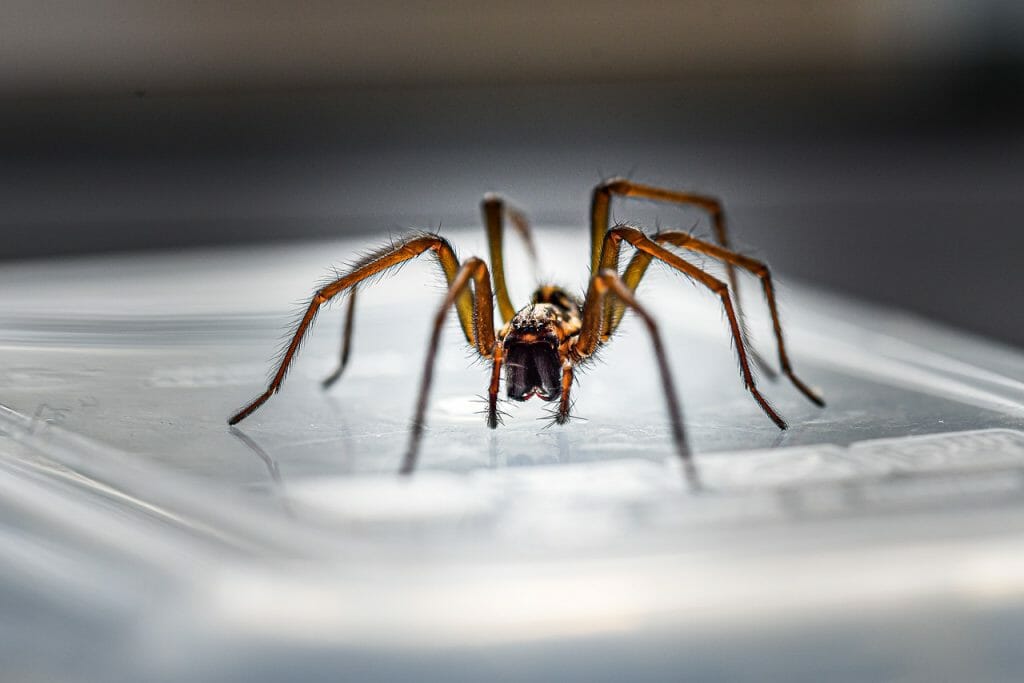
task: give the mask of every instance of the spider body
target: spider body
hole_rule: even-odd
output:
[[[823,400],[794,374],[785,347],[771,277],[766,264],[729,249],[722,204],[712,197],[635,183],[622,178],[599,183],[592,193],[590,241],[591,272],[583,301],[553,285],[539,286],[525,307],[514,309],[505,281],[503,258],[503,236],[506,218],[523,239],[529,255],[537,261],[527,218],[496,195],[486,195],[481,206],[487,232],[491,267],[475,256],[460,264],[451,245],[436,233],[414,233],[365,257],[314,294],[289,343],[265,392],[228,420],[233,425],[246,418],[278,391],[303,339],[321,306],[340,294],[348,293],[339,367],[323,384],[327,388],[340,377],[348,362],[357,292],[361,282],[428,252],[435,255],[449,286],[434,318],[402,473],[414,470],[423,430],[438,344],[448,311],[455,307],[463,336],[476,353],[491,364],[486,423],[494,429],[498,424],[497,404],[503,368],[508,400],[525,401],[535,397],[557,404],[555,422],[568,422],[574,369],[591,358],[615,333],[627,308],[640,318],[649,333],[669,415],[673,443],[692,485],[697,479],[683,427],[682,415],[657,323],[633,294],[652,261],[658,261],[680,272],[715,295],[723,308],[739,363],[743,383],[763,412],[782,430],[787,425],[759,391],[750,367],[752,361],[773,379],[776,373],[748,346],[741,319],[736,268],[758,277],[771,316],[781,372],[811,401],[823,407]],[[630,225],[609,226],[611,200],[616,195],[691,206],[707,212],[712,221],[717,244],[680,231],[664,231],[649,235]],[[728,283],[716,278],[682,257],[681,253],[698,253],[725,264]],[[622,246],[631,246],[634,254],[624,269],[619,268]],[[495,304],[504,324],[495,329]]]
[[[499,341],[504,359],[507,397],[511,400],[525,401],[534,396],[549,402],[558,401],[562,394],[562,374],[572,366],[573,350],[581,328],[580,303],[557,286],[544,285],[535,291],[530,304],[518,311],[499,333]]]

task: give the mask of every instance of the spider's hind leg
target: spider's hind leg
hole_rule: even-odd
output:
[[[506,217],[523,241],[532,265],[535,277],[537,276],[538,258],[529,223],[524,213],[509,204],[498,194],[487,194],[481,204],[481,208],[488,240],[491,266],[491,274],[494,284],[494,291],[502,321],[508,323],[515,314],[516,310],[511,301],[505,279],[504,262],[504,222]]]

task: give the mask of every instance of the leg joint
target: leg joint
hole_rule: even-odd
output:
[[[640,229],[626,224],[617,224],[606,233],[606,239],[611,240],[614,245],[623,239],[625,239],[632,244],[639,241],[646,237]]]
[[[495,208],[500,211],[505,202],[502,196],[496,193],[489,193],[491,192],[485,194],[481,202],[481,205],[485,211],[490,208],[494,209]]]
[[[416,254],[421,253],[426,250],[432,250],[439,253],[444,250],[454,253],[454,249],[449,241],[445,238],[438,235],[431,235],[429,238],[430,242],[425,249],[412,249]],[[406,245],[407,250],[411,245]]]
[[[613,177],[602,182],[596,186],[594,192],[609,195],[613,194],[624,195],[629,191],[630,185],[629,181],[620,177]]]

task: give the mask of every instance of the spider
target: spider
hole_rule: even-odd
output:
[[[690,479],[695,476],[679,404],[657,322],[633,294],[653,259],[662,261],[711,291],[720,299],[733,340],[744,385],[762,410],[781,430],[788,426],[757,388],[750,361],[769,367],[748,349],[739,305],[736,268],[744,269],[759,278],[771,317],[781,370],[801,393],[820,407],[825,401],[797,377],[787,356],[770,272],[764,263],[730,250],[722,204],[713,197],[636,183],[616,177],[594,187],[590,211],[591,275],[583,301],[554,285],[540,284],[525,307],[515,309],[506,287],[503,260],[503,236],[506,217],[523,239],[532,258],[537,258],[526,216],[497,195],[485,195],[481,206],[488,239],[491,267],[475,256],[460,264],[449,241],[434,233],[413,233],[359,260],[341,275],[316,291],[295,329],[266,391],[229,419],[231,426],[251,415],[279,389],[303,339],[322,305],[347,291],[339,368],[322,383],[326,389],[340,377],[348,362],[357,290],[365,280],[428,252],[434,253],[449,285],[445,297],[435,314],[409,439],[400,472],[409,475],[416,465],[439,340],[449,308],[455,307],[466,342],[491,365],[486,414],[488,427],[495,429],[500,421],[497,406],[501,374],[504,367],[507,399],[522,402],[534,397],[557,404],[553,419],[561,425],[570,419],[570,395],[576,370],[612,339],[627,309],[632,309],[642,320],[650,336],[668,410],[674,447]],[[663,231],[650,235],[623,223],[609,228],[612,197],[629,197],[696,207],[710,215],[717,245],[680,231]],[[725,264],[728,284],[705,272],[667,247],[702,254]],[[620,251],[624,241],[635,251],[624,271],[619,272]],[[493,311],[495,298],[503,325],[496,330]]]

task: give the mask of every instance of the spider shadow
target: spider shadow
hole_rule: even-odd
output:
[[[251,437],[235,426],[231,426],[228,431],[248,449],[258,457],[264,464],[271,480],[278,500],[282,509],[288,517],[295,519],[295,514],[289,502],[279,467],[275,459],[271,456]]]

